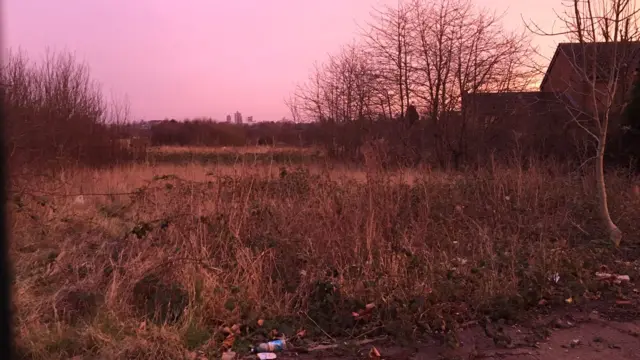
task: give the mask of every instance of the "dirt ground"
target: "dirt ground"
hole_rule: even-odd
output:
[[[435,339],[426,341],[410,346],[401,346],[383,341],[365,345],[349,350],[343,347],[333,350],[313,352],[306,354],[279,354],[278,359],[325,359],[330,360],[367,359],[373,345],[378,349],[382,359],[397,360],[404,359],[427,360],[441,359],[445,360],[464,359],[539,360],[572,359],[588,360],[595,359],[640,359],[640,321],[637,316],[639,309],[635,304],[622,313],[608,313],[595,310],[578,311],[542,316],[527,324],[512,326],[488,325],[497,329],[501,329],[499,337],[492,331],[488,332],[477,324],[457,333],[457,346],[448,346]]]

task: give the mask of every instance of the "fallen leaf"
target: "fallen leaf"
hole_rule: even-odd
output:
[[[240,326],[238,324],[234,324],[231,328],[231,331],[236,334],[240,334]]]
[[[223,352],[221,359],[222,360],[229,360],[236,359],[236,353],[232,351],[225,351],[227,352]]]
[[[568,304],[574,303],[572,302],[574,301],[572,297],[568,297],[570,298],[565,299],[565,302]]]
[[[261,327],[262,325],[263,327],[264,321],[263,319],[259,319],[257,322],[257,325]]]
[[[543,298],[544,299],[540,299],[538,303],[538,305],[543,306],[547,304],[548,302],[547,300]]]
[[[371,317],[372,310],[376,307],[374,303],[370,303],[365,306],[365,309],[363,309],[357,312],[352,312],[352,316],[357,319],[367,319]]]
[[[297,337],[301,338],[306,336],[306,330],[304,329],[302,329],[298,331],[296,335],[297,335]]]
[[[138,330],[141,331],[145,331],[146,329],[146,321],[142,321],[139,326]]]
[[[229,334],[233,333],[232,332],[231,328],[227,327],[223,327],[222,330],[223,333],[228,335]]]
[[[236,339],[235,334],[231,334],[226,337],[221,346],[222,350],[225,351],[226,351],[232,348],[234,343]]]
[[[376,348],[377,347],[372,347],[369,353],[369,358],[372,359],[379,359],[381,358],[381,354],[380,353]]]

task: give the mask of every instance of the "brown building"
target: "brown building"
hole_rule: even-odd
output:
[[[619,70],[619,81],[614,105],[621,105],[632,85],[640,60],[640,42],[612,43],[597,42],[584,44],[574,43],[563,43],[559,44],[540,85],[540,91],[566,95],[569,101],[568,105],[576,110],[587,111],[594,114],[601,111],[606,104],[607,87],[613,71]],[[596,91],[592,91],[591,85],[595,85]]]
[[[589,118],[604,108],[610,71],[619,65],[620,80],[612,109],[613,115],[622,108],[615,106],[623,104],[639,69],[640,59],[640,41],[626,43],[560,43],[557,48],[540,85],[540,91],[527,92],[479,93],[464,94],[462,98],[462,110],[472,124],[489,133],[485,137],[485,141],[491,141],[506,136],[518,140],[524,135],[529,138],[537,138],[539,145],[548,147],[552,138],[561,143],[571,139],[576,140],[579,133],[575,126],[567,126],[572,118]],[[591,90],[591,84],[595,84],[596,91]]]

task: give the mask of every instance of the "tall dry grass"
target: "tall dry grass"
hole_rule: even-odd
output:
[[[457,327],[459,323],[485,315],[516,322],[522,311],[537,306],[542,298],[551,304],[563,304],[568,297],[579,304],[599,293],[601,297],[614,296],[594,280],[594,273],[602,264],[617,272],[637,276],[640,227],[636,219],[640,199],[631,190],[637,179],[621,174],[609,175],[613,217],[628,236],[619,250],[599,234],[593,186],[583,177],[555,174],[547,168],[531,166],[528,170],[498,169],[457,175],[437,172],[406,176],[378,171],[354,176],[304,168],[208,167],[195,165],[158,167],[132,166],[103,171],[69,170],[56,179],[15,190],[10,200],[12,243],[11,254],[15,268],[14,290],[16,346],[23,359],[66,359],[76,355],[115,359],[150,358],[177,359],[196,348],[213,355],[220,347],[219,326],[242,323],[244,333],[255,331],[256,319],[267,319],[264,328],[296,329],[303,326],[311,334],[349,337],[373,330],[403,337]],[[372,320],[364,325],[350,315],[368,302],[378,305]],[[248,344],[239,339],[235,346],[241,349]]]

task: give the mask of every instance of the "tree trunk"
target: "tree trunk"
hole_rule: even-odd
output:
[[[613,222],[610,216],[608,205],[605,179],[604,176],[604,158],[606,139],[606,131],[604,136],[602,136],[597,147],[597,154],[595,163],[596,167],[595,171],[596,179],[596,187],[599,203],[599,212],[610,239],[615,244],[616,248],[620,245],[622,234],[618,228]]]

